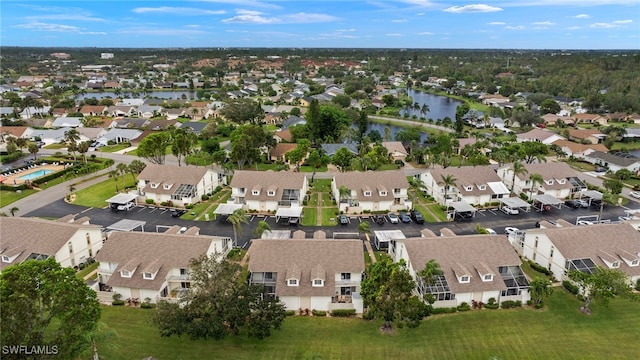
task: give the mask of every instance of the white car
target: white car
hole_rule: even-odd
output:
[[[489,235],[496,235],[497,233],[496,231],[490,228],[485,228],[485,229]]]
[[[519,214],[519,210],[515,208],[512,208],[508,206],[504,206],[499,209],[506,214],[511,215],[515,215]]]
[[[117,206],[117,210],[122,211],[127,211],[134,207],[134,204],[130,202],[128,203]]]
[[[640,192],[636,191],[631,191],[629,195],[632,197],[637,198],[635,199],[640,199]]]
[[[594,223],[594,222],[586,220],[579,220],[578,222],[577,220],[577,225],[593,225]]]
[[[389,220],[390,223],[394,224],[398,224],[399,222],[399,218],[396,214],[390,213],[386,216],[388,216]]]
[[[588,201],[579,199],[578,201],[577,199],[578,204],[580,204],[580,207],[584,208],[588,208],[589,207],[589,203]]]
[[[519,233],[521,231],[517,228],[513,227],[506,227],[505,230],[505,234],[510,235]]]

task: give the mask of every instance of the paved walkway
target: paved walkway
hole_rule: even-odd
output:
[[[371,245],[369,234],[365,233],[366,240],[365,242],[365,246],[370,257],[372,263],[376,263],[377,261],[377,259]]]
[[[322,224],[322,192],[318,192],[317,195],[317,206],[316,204],[317,214],[316,225],[319,226],[323,225]]]

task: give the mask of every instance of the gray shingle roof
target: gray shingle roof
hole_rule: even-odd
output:
[[[141,180],[150,181],[142,190],[152,193],[165,194],[173,194],[181,184],[196,185],[204,177],[208,170],[206,167],[192,166],[172,166],[166,165],[148,164],[138,177]],[[170,189],[167,190],[163,189],[163,184],[173,184]],[[150,183],[158,183],[158,188],[151,188]]]
[[[230,184],[231,188],[243,188],[247,189],[245,196],[245,200],[257,200],[262,201],[267,200],[280,201],[284,189],[293,189],[300,190],[303,186],[305,179],[305,173],[265,171],[261,172],[242,170],[236,170]],[[266,195],[268,190],[275,190],[275,196],[270,196]],[[253,195],[251,190],[260,190],[259,195]]]
[[[364,172],[354,171],[334,174],[334,179],[337,188],[344,186],[351,190],[356,192],[357,198],[361,201],[375,201],[392,200],[395,198],[393,189],[406,189],[410,186],[405,175],[402,171],[394,170],[389,171],[368,171]],[[388,192],[386,196],[380,196],[380,190]],[[364,196],[364,191],[371,191],[371,196]]]
[[[501,182],[501,180],[491,166],[464,166],[462,167],[435,168],[429,170],[432,176],[439,185],[442,181],[442,176],[452,175],[456,180],[456,188],[460,191],[461,195],[466,196],[484,194],[493,194],[493,190],[487,184],[491,182]],[[473,189],[469,192],[464,188],[472,185]],[[484,190],[480,190],[479,185],[487,185]]]
[[[335,274],[344,272],[351,273],[361,273],[365,270],[362,240],[342,240],[291,239],[287,240],[253,240],[249,250],[249,272],[277,272],[276,295],[281,296],[335,296]],[[288,272],[293,273],[294,270],[300,272],[299,286],[287,286],[286,281]],[[312,278],[322,278],[321,270],[324,270],[324,276],[325,282],[323,287],[312,287]]]

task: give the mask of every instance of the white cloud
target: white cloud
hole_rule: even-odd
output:
[[[625,19],[627,20],[618,20],[611,22],[614,24],[628,24],[633,22],[633,20],[629,19]]]
[[[422,32],[418,33],[418,35],[434,35],[434,33],[430,32]]]
[[[486,4],[469,4],[471,5],[459,6],[455,6],[447,8],[443,10],[444,12],[459,13],[475,13],[496,12],[504,10],[498,7],[491,6]]]
[[[282,21],[277,18],[271,18],[263,17],[259,15],[240,15],[225,19],[222,20],[223,23],[243,23],[264,24],[268,24],[281,23]]]
[[[279,17],[269,17],[263,16],[263,13],[257,11],[245,10],[237,10],[238,15],[221,21],[224,23],[241,23],[264,24],[289,24],[312,23],[330,22],[339,20],[338,18],[331,15],[314,13],[299,13],[282,15]]]
[[[580,26],[572,26],[567,28],[569,30],[577,30],[581,28]]]
[[[349,28],[351,29],[339,29],[335,31],[339,33],[344,32],[353,32],[357,30],[353,28]]]
[[[402,0],[402,2],[407,3],[413,5],[422,6],[420,7],[434,6],[433,2],[430,0]]]
[[[385,36],[394,37],[401,37],[406,35],[399,33],[388,33],[384,35],[387,35]]]
[[[134,27],[135,28],[122,29],[118,31],[118,33],[125,34],[139,35],[162,36],[181,36],[198,35],[206,33],[200,30],[190,29],[161,28]]]
[[[198,0],[203,2],[220,3],[230,4],[239,6],[252,7],[268,8],[277,9],[281,9],[282,7],[278,5],[270,3],[253,0]]]
[[[506,26],[505,29],[509,30],[513,30],[520,31],[518,30],[523,30],[526,28],[523,26]]]
[[[339,20],[338,18],[331,15],[326,14],[314,13],[297,13],[283,16],[284,21],[287,23],[314,23],[331,22]]]
[[[262,12],[251,10],[242,9],[238,9],[237,11],[236,9],[237,14],[242,15],[253,15],[255,16],[264,14]]]
[[[575,16],[574,17],[574,18],[579,19],[587,19],[591,17],[590,15],[586,14],[579,14]]]
[[[609,23],[594,23],[589,26],[592,28],[611,28],[618,27],[618,25]]]
[[[490,22],[486,24],[488,25],[506,25],[506,23],[505,22],[495,21],[494,22]]]
[[[32,22],[30,23],[22,24],[14,26],[17,28],[32,30],[37,31],[57,32],[68,33],[72,33],[84,35],[106,35],[106,32],[85,31],[77,26],[58,24],[38,22]]]
[[[38,21],[39,20],[64,20],[77,21],[98,22],[106,22],[106,20],[101,18],[93,17],[89,15],[83,14],[78,14],[70,13],[68,14],[48,14],[29,16],[25,17],[25,19]]]
[[[548,21],[543,21],[541,22],[536,22],[532,23],[535,25],[542,26],[551,26],[555,25],[555,23]]]
[[[426,13],[422,12],[415,15],[420,16],[426,15],[424,14]]]
[[[391,20],[391,22],[396,23],[405,23],[409,20],[403,19],[393,19],[395,20]]]
[[[212,15],[218,15],[227,13],[223,10],[210,10],[197,8],[183,7],[170,7],[165,6],[161,7],[142,7],[134,8],[132,11],[139,14],[150,13],[159,13],[180,15],[187,16]]]

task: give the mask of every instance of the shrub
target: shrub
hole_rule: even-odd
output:
[[[502,308],[505,309],[513,308],[522,306],[522,302],[520,301],[514,301],[508,300],[510,301],[504,301],[502,304]]]
[[[569,292],[575,295],[577,295],[579,292],[579,287],[567,280],[566,280],[562,282],[563,287]]]
[[[499,304],[497,303],[495,297],[494,299],[493,297],[488,300],[488,303],[484,304],[484,307],[488,309],[497,309],[499,308]]]
[[[187,209],[192,209],[194,206],[194,204],[186,204],[185,207]]]
[[[546,275],[550,275],[550,271],[546,268],[530,260],[529,261],[529,265],[536,271]]]
[[[313,309],[312,312],[313,316],[324,317],[326,317],[326,311],[317,310]]]
[[[331,315],[333,317],[348,317],[355,316],[356,312],[356,310],[354,309],[339,309],[331,311]]]
[[[142,302],[140,305],[141,308],[146,309],[151,309],[155,308],[155,304],[148,302]]]
[[[306,199],[304,200],[303,201],[303,206],[307,206],[307,202],[308,203]]]
[[[152,199],[147,199],[145,200],[146,204],[155,204],[154,200]]]
[[[286,310],[285,312],[285,316],[294,316],[296,312],[295,310]]]
[[[113,300],[112,303],[113,306],[123,306],[125,303],[125,301],[123,300]]]
[[[431,314],[435,315],[439,314],[456,313],[458,310],[458,308],[454,307],[446,308],[448,307],[443,307],[441,308],[433,308]]]
[[[635,287],[634,287],[636,291],[640,291],[640,280],[639,278],[636,282]]]
[[[209,200],[210,197],[208,195],[204,194],[201,196],[201,200],[203,201],[205,201]]]
[[[470,305],[468,303],[464,302],[457,306],[457,310],[462,312],[463,311],[467,311],[471,309]]]
[[[365,320],[372,320],[376,317],[371,312],[367,311],[362,314],[362,318]]]

